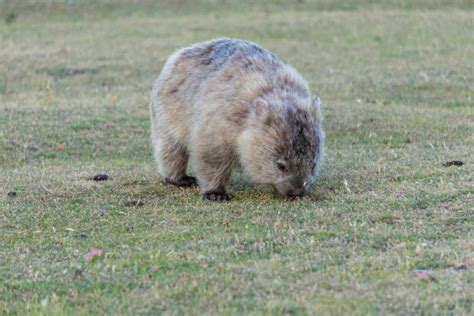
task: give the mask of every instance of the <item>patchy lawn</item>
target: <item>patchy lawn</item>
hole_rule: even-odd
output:
[[[252,314],[442,314],[465,315],[473,313],[474,281],[474,104],[473,97],[474,65],[473,8],[469,1],[385,1],[384,5],[362,0],[352,2],[315,0],[287,2],[273,0],[259,4],[247,0],[239,2],[213,0],[185,1],[17,1],[0,0],[0,313],[11,314]],[[229,204],[202,201],[196,188],[184,189],[166,185],[154,168],[149,140],[148,94],[166,58],[176,49],[194,42],[223,36],[250,39],[270,49],[301,72],[324,103],[327,157],[313,194],[293,202],[277,197],[235,175],[230,190],[234,198]],[[108,174],[108,181],[95,181],[90,178],[99,173]],[[442,166],[453,159],[464,162],[462,166]]]

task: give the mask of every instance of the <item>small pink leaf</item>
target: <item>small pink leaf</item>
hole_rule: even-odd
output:
[[[96,248],[91,248],[90,252],[86,253],[84,256],[85,260],[90,261],[97,257],[101,256],[103,252],[103,250]]]
[[[94,255],[98,255],[98,256],[102,255],[103,251],[100,249],[96,248],[92,248],[90,252],[91,253]]]

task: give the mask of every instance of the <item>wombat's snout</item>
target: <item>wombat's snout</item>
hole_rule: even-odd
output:
[[[278,193],[279,194],[286,197],[293,198],[302,196],[306,194],[307,193],[307,189],[306,185],[298,186],[297,187],[290,185],[286,183],[280,183],[276,185],[275,184],[275,188]]]

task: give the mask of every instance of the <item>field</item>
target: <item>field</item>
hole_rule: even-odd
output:
[[[39,315],[102,314],[235,314],[472,315],[474,292],[474,94],[474,10],[471,1],[388,0],[380,4],[370,0],[230,1],[219,0],[179,1],[30,1],[0,1],[0,314]],[[292,201],[278,197],[235,174],[230,189],[233,199],[228,203],[212,203],[201,199],[196,188],[178,188],[167,185],[155,170],[149,139],[148,95],[166,57],[179,47],[221,36],[250,39],[269,49],[299,70],[322,100],[327,138],[327,156],[312,195]],[[109,176],[108,181],[95,181],[90,178],[102,172]],[[462,166],[443,166],[452,159],[464,162]]]

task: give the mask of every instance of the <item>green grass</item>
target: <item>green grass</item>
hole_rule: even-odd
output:
[[[473,212],[474,198],[473,10],[471,1],[348,1],[218,1],[0,1],[0,314],[311,314],[394,314],[467,315],[473,312],[474,258]],[[154,168],[149,140],[148,94],[166,58],[178,47],[221,36],[246,38],[269,48],[301,72],[323,101],[328,155],[313,194],[293,202],[279,198],[235,176],[230,187],[234,200],[223,205],[201,200],[196,188],[182,189],[165,185]],[[89,263],[83,257],[93,246],[104,250],[104,255]],[[101,171],[110,175],[110,181],[95,182],[88,179]],[[464,166],[443,167],[443,162],[462,159]],[[140,199],[145,205],[138,207],[124,206],[127,201]],[[431,278],[417,277],[417,270],[426,270]]]

